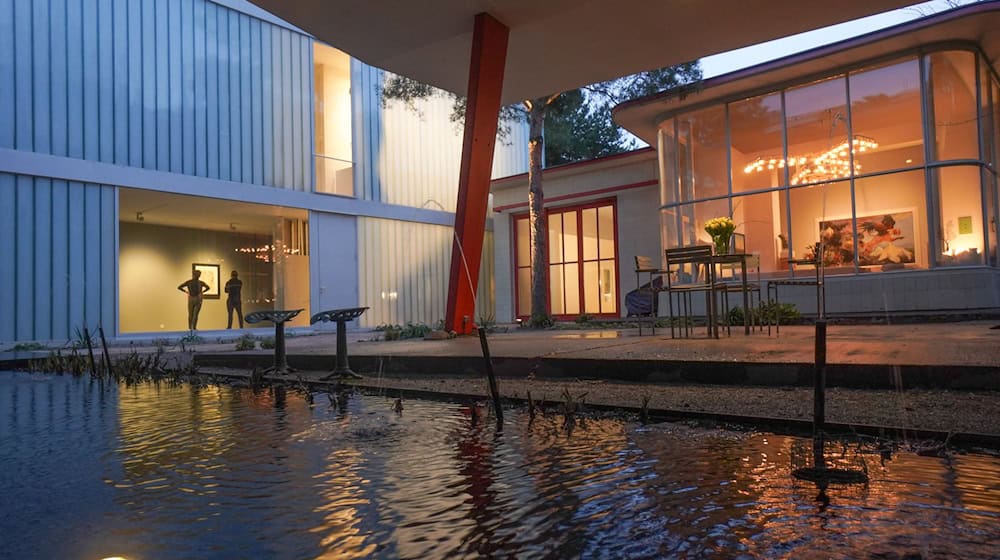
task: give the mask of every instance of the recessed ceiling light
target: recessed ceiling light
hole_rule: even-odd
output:
[[[905,163],[909,164],[912,163],[913,160],[911,159],[907,159],[906,158]]]

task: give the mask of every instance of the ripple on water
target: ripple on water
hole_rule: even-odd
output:
[[[678,424],[639,426],[612,419],[583,419],[569,436],[559,415],[542,415],[533,422],[514,409],[501,433],[489,421],[475,425],[466,405],[410,400],[401,415],[392,411],[392,398],[356,395],[340,402],[317,397],[313,407],[292,392],[283,397],[226,387],[103,384],[82,378],[1,374],[0,379],[0,481],[6,492],[0,507],[0,549],[16,557],[235,557],[446,558],[468,556],[659,558],[667,556],[768,557],[900,557],[910,553],[950,557],[989,557],[1000,534],[1000,459],[978,453],[936,459],[898,452],[885,462],[876,454],[832,443],[826,451],[829,463],[869,470],[868,485],[830,487],[823,502],[815,485],[791,478],[791,470],[812,460],[810,441],[770,434],[708,429]]]

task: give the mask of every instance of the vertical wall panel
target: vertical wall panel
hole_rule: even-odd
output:
[[[32,90],[33,83],[32,72],[32,27],[31,23],[32,15],[32,5],[22,1],[14,1],[14,29],[15,37],[12,55],[14,63],[14,82],[15,108],[14,119],[15,137],[14,148],[21,150],[34,150],[33,137],[33,122],[32,118],[34,97]]]
[[[253,165],[251,179],[254,184],[262,184],[264,180],[263,166],[262,127],[263,110],[261,101],[263,88],[261,79],[262,61],[262,50],[261,21],[252,18],[250,30],[250,79],[251,119],[251,160]]]
[[[141,167],[143,163],[143,124],[145,120],[143,85],[145,77],[143,64],[142,5],[134,1],[122,0],[126,7],[126,14],[128,21],[127,31],[128,79],[128,164],[132,166]]]
[[[262,157],[263,183],[271,185],[276,184],[273,132],[273,102],[266,102],[262,102]],[[262,72],[260,88],[261,97],[273,101],[275,98],[273,94],[273,48],[272,43],[275,32],[274,28],[266,25],[261,25],[261,68]]]
[[[180,11],[182,0],[174,0],[166,4],[165,26],[167,35],[165,53],[167,60],[166,74],[167,78],[167,105],[164,110],[168,120],[167,163],[165,169],[177,173],[183,172],[183,117],[184,107],[182,100],[184,93],[182,77],[182,61],[184,50]]]
[[[220,147],[221,135],[219,123],[219,75],[220,71],[217,35],[218,28],[217,13],[218,9],[215,4],[205,4],[206,16],[205,22],[206,30],[205,48],[206,54],[206,146],[207,176],[211,178],[220,178]]]
[[[141,28],[138,32],[138,36],[141,40],[142,103],[142,121],[141,125],[142,135],[142,161],[141,166],[150,169],[156,169],[156,74],[157,64],[155,55],[156,47],[156,37],[154,21],[155,7],[155,0],[144,0],[141,5]]]
[[[67,100],[67,119],[66,123],[67,143],[67,156],[75,158],[84,158],[84,152],[84,119],[82,97],[79,93],[83,91],[83,9],[81,0],[68,0],[66,18],[66,89],[68,93]]]
[[[50,2],[49,26],[47,34],[49,38],[49,59],[48,64],[50,95],[50,149],[53,154],[63,156],[67,155],[68,140],[67,135],[67,110],[68,104],[66,79],[67,75],[66,13],[66,6],[64,2]]]
[[[117,297],[118,289],[117,266],[118,245],[117,241],[118,215],[118,193],[114,186],[103,185],[92,188],[100,193],[100,220],[101,230],[98,245],[99,249],[97,257],[100,263],[101,281],[96,287],[99,292],[100,303],[98,313],[96,317],[99,326],[103,326],[105,330],[114,333],[118,332],[117,317]]]
[[[218,114],[219,160],[219,178],[228,180],[232,179],[231,170],[231,113],[230,80],[229,19],[227,11],[218,8],[217,13],[217,28],[216,43],[218,62]]]
[[[34,150],[46,153],[51,153],[51,105],[50,68],[49,63],[51,55],[49,40],[49,17],[48,2],[37,1],[32,4],[32,50],[30,54],[32,62],[32,92],[35,99],[33,106],[33,142]]]
[[[240,74],[240,128],[241,132],[239,144],[241,165],[240,180],[244,182],[253,182],[252,165],[252,148],[253,144],[252,133],[252,119],[251,115],[252,99],[250,92],[251,82],[250,43],[250,17],[241,14],[239,18]]]
[[[228,176],[231,181],[241,181],[241,162],[240,143],[241,139],[240,116],[240,108],[241,102],[239,84],[239,13],[229,11],[227,15],[228,50],[227,59],[227,71],[229,133],[227,146],[229,153],[229,167]]]
[[[64,340],[69,338],[68,322],[69,230],[70,211],[69,204],[69,191],[67,181],[53,181],[51,196],[51,209],[49,223],[51,230],[51,247],[49,252],[51,269],[51,286],[49,299],[51,303],[51,334],[45,338]]]
[[[112,39],[114,33],[113,22],[113,2],[109,0],[99,0],[98,17],[98,50],[99,56],[98,73],[99,95],[98,108],[100,130],[99,131],[99,160],[109,162],[114,161],[114,135],[115,131],[114,106],[115,79],[114,72],[114,53]],[[70,98],[73,99],[73,90],[70,90]],[[85,0],[89,3],[93,0]]]
[[[176,2],[168,3],[154,0],[153,21],[153,28],[155,32],[153,60],[155,65],[153,72],[155,92],[153,111],[155,116],[155,169],[168,171],[170,166],[170,55],[168,19],[168,5]]]
[[[0,340],[6,341],[15,340],[15,326],[19,309],[16,303],[16,280],[18,276],[17,258],[19,253],[17,249],[17,206],[15,176],[0,173],[0,239],[0,270],[7,271],[0,275],[0,309],[4,316],[4,320],[0,321]]]
[[[89,1],[83,3],[83,17],[81,33],[82,48],[81,75],[82,87],[79,91],[82,104],[81,108],[83,121],[82,126],[84,152],[82,157],[89,159],[100,159],[99,132],[100,122],[99,115],[99,90],[100,86],[99,55],[100,30],[98,20],[98,3]]]
[[[17,176],[16,181],[15,202],[17,210],[16,218],[12,223],[13,237],[17,242],[15,248],[15,260],[13,268],[16,277],[15,282],[15,340],[33,340],[35,336],[34,323],[35,319],[34,298],[34,263],[36,252],[34,231],[34,180],[29,177]],[[8,227],[5,223],[1,227]]]
[[[112,28],[116,31],[112,34],[113,46],[112,62],[114,86],[113,99],[113,119],[114,123],[113,154],[111,162],[122,165],[128,164],[129,158],[129,95],[130,81],[129,52],[131,48],[128,31],[128,7],[127,0],[113,0]]]
[[[88,247],[85,236],[85,224],[82,218],[82,213],[85,206],[85,194],[87,186],[78,182],[70,182],[68,186],[71,217],[69,221],[69,242],[68,246],[69,266],[67,282],[69,295],[68,306],[67,328],[72,335],[76,327],[82,327],[85,323],[86,316],[85,265]]]
[[[194,133],[193,146],[195,162],[195,174],[199,176],[208,176],[207,145],[207,94],[206,90],[207,74],[206,46],[205,33],[206,25],[205,16],[206,6],[204,2],[194,0],[192,4],[193,42],[193,64],[191,70],[194,76]]]
[[[15,112],[16,112],[14,87],[15,81],[14,63],[15,57],[14,0],[0,0],[0,53],[9,53],[5,56],[0,57],[0,148],[14,148]],[[2,331],[0,331],[0,338],[2,338]]]
[[[195,120],[200,102],[196,100],[195,85],[195,78],[198,67],[195,63],[195,49],[193,11],[193,0],[181,0],[179,6],[181,22],[181,81],[182,91],[181,104],[179,109],[182,113],[182,138],[181,142],[182,156],[181,173],[192,175],[196,173],[196,163]]]

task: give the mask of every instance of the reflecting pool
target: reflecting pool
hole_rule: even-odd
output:
[[[455,557],[654,558],[672,557],[823,558],[992,557],[1000,540],[1000,458],[971,452],[940,459],[831,442],[827,461],[842,467],[868,470],[868,485],[830,486],[822,497],[814,484],[793,479],[791,470],[812,461],[811,441],[802,438],[665,424],[644,427],[614,418],[579,419],[570,434],[554,411],[529,422],[524,411],[510,410],[502,433],[464,405],[404,399],[401,414],[393,411],[393,398],[355,394],[339,399],[318,393],[310,405],[303,396],[229,387],[156,384],[118,385],[77,377],[0,373],[0,558],[451,558]]]

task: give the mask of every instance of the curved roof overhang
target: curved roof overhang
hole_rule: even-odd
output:
[[[760,94],[788,85],[832,75],[849,68],[910,52],[916,52],[926,46],[952,44],[974,44],[979,46],[990,63],[995,66],[1000,54],[1000,0],[975,4],[909,22],[706,80],[696,89],[667,91],[620,104],[613,111],[614,121],[651,145],[655,145],[658,124],[671,115],[697,107]]]
[[[804,2],[797,0],[610,0],[373,0],[250,0],[257,5],[361,61],[463,95],[467,87],[474,15],[485,11],[510,29],[502,99],[504,105],[642,71],[672,65],[913,4],[913,0],[841,0],[837,2]]]

